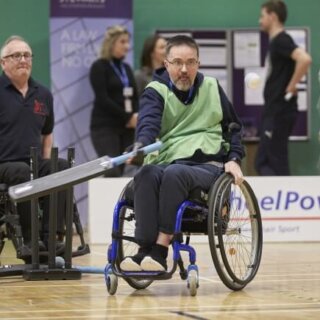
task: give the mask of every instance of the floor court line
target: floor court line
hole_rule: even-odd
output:
[[[69,283],[63,284],[60,283],[56,284],[49,283],[45,284],[33,285],[35,284],[27,285],[22,284],[20,285],[11,284],[5,285],[1,284],[1,288],[37,288],[60,287],[71,287],[69,288],[76,287],[106,287],[104,280],[105,279],[101,279],[101,284],[93,283],[92,284],[84,283],[73,284]],[[268,279],[264,280],[257,277],[254,281],[254,283],[282,282],[304,282],[306,281],[311,282],[320,281],[320,278],[303,278],[299,279],[295,278],[291,279],[290,278],[282,279]],[[158,281],[154,281],[151,286],[168,286],[184,284],[187,282],[185,280],[175,279],[171,279],[175,281],[166,280]],[[198,280],[207,282],[208,283],[221,284],[221,281],[217,278],[216,280],[205,277],[200,276]],[[131,288],[134,292],[134,289],[127,284],[124,279],[117,284],[121,287],[126,287]],[[93,275],[89,274],[86,276],[93,277],[97,277],[100,275]],[[200,286],[206,283],[200,281]]]
[[[196,297],[190,297],[185,281],[181,280],[177,271],[171,279],[164,281],[155,281],[147,290],[137,291],[126,283],[123,279],[119,279],[119,286],[115,296],[109,296],[105,284],[103,274],[83,274],[81,280],[73,281],[50,281],[28,282],[19,277],[4,278],[0,279],[0,288],[5,294],[0,301],[0,319],[19,320],[23,319],[44,320],[55,320],[126,319],[144,319],[161,320],[167,318],[182,320],[188,320],[187,317],[176,315],[170,312],[184,312],[197,317],[212,319],[230,320],[249,319],[253,320],[278,319],[284,320],[303,319],[320,319],[320,275],[319,271],[320,255],[315,254],[320,251],[320,243],[304,243],[300,245],[287,243],[265,245],[260,268],[254,280],[242,291],[233,292],[226,288],[220,280],[215,270],[207,245],[197,245],[197,250],[200,281],[200,286]],[[93,247],[93,254],[75,258],[74,264],[86,266],[91,265],[100,266],[106,262],[105,253],[106,246]],[[15,257],[15,251],[10,255]]]
[[[282,303],[264,303],[260,305],[255,303],[253,304],[236,304],[237,311],[245,311],[262,310],[265,308],[266,311],[275,309],[270,309],[270,307],[277,308],[277,310],[293,310],[293,308],[297,310],[309,310],[309,308],[304,308],[307,306],[316,306],[320,310],[320,302],[307,302],[303,303]],[[198,312],[201,308],[201,312],[212,312],[218,309],[219,310],[223,309],[229,312],[234,311],[235,305],[214,305],[210,306],[206,305],[202,305],[192,306],[184,305],[182,310],[187,310],[190,312]],[[169,310],[175,308],[174,306],[166,306],[144,307],[121,307],[121,311],[130,311],[128,312],[136,311]],[[70,313],[75,311],[73,310],[65,309],[53,310],[51,309],[45,310],[12,310],[11,309],[10,313],[15,314],[21,314],[27,312],[31,314],[41,313],[45,311],[49,313],[56,313],[63,312]],[[111,307],[105,308],[98,308],[78,309],[77,312],[92,312],[115,311],[119,311],[119,309]],[[213,310],[204,310],[206,309],[215,309]]]
[[[320,278],[320,273],[288,273],[284,273],[282,274],[279,273],[275,274],[269,274],[271,275],[265,274],[259,274],[256,276],[260,278],[267,277],[279,277],[288,276],[292,277],[299,276],[319,276]]]
[[[268,309],[242,310],[224,310],[222,307],[220,310],[204,311],[194,311],[193,314],[197,316],[198,312],[201,316],[206,315],[219,315],[223,316],[225,312],[229,316],[232,314],[252,314],[253,311],[257,311],[261,314],[266,314],[283,313],[295,313],[299,310],[300,312],[313,313],[315,312],[320,314],[320,306],[316,309],[283,309],[278,309],[272,310]],[[133,313],[131,312],[127,314],[115,314],[105,313],[101,315],[90,315],[90,319],[106,319],[106,314],[108,317],[126,319],[127,315],[130,318],[134,316],[135,318],[141,317],[139,318],[147,317],[148,320],[155,317],[160,318],[167,317],[175,311],[169,311],[164,312],[148,313]],[[88,314],[84,315],[68,316],[65,315],[61,316],[32,317],[33,320],[52,319],[65,319],[63,320],[72,319],[88,319]],[[8,318],[1,318],[4,320],[16,320],[27,319],[24,317],[13,317]],[[109,311],[108,309],[104,311]]]

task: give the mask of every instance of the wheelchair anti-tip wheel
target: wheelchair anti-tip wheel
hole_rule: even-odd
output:
[[[215,267],[220,278],[225,285],[232,290],[240,290],[246,286],[255,276],[259,268],[262,252],[262,245],[263,241],[261,216],[257,200],[249,184],[245,180],[239,187],[233,183],[233,177],[228,174],[223,174],[215,183],[209,193],[208,205],[209,209],[208,222],[208,234],[211,253]]]
[[[121,208],[119,219],[119,233],[123,236],[134,237],[135,225],[134,212],[131,206],[125,206]],[[117,255],[116,264],[118,271],[120,271],[120,264],[123,259],[127,256],[131,256],[137,253],[138,249],[138,245],[132,241],[128,241],[124,239],[119,239],[118,251]],[[139,290],[144,289],[151,285],[153,281],[149,279],[139,279],[131,277],[124,277],[124,280],[133,288]],[[120,196],[119,201],[124,199],[125,195],[126,189],[130,187],[131,182],[129,182]]]

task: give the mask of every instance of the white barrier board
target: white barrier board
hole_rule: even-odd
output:
[[[305,177],[299,176],[294,176],[290,177],[251,177],[247,178],[257,197],[259,204],[263,220],[264,240],[267,241],[320,241],[320,177],[315,177],[309,176]]]
[[[248,177],[247,180],[253,189],[257,197],[259,204],[263,220],[264,241],[320,241],[320,177],[309,177]],[[90,242],[94,244],[106,244],[111,242],[111,236],[113,216],[113,208],[122,190],[130,178],[97,178],[89,181],[89,226]],[[204,241],[208,241],[206,236],[196,238]]]

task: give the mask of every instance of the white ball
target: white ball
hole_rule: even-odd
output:
[[[63,257],[57,256],[56,255],[55,260],[56,268],[64,268],[65,264],[65,261]]]
[[[260,85],[261,81],[261,79],[259,75],[253,72],[249,72],[251,73],[247,73],[245,77],[245,83],[247,87],[251,89],[255,89]]]

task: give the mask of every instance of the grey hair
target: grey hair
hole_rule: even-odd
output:
[[[13,35],[8,38],[7,38],[1,47],[0,52],[0,58],[2,59],[5,55],[5,49],[8,44],[14,41],[20,41],[25,43],[31,48],[29,44],[23,37],[17,35]]]

